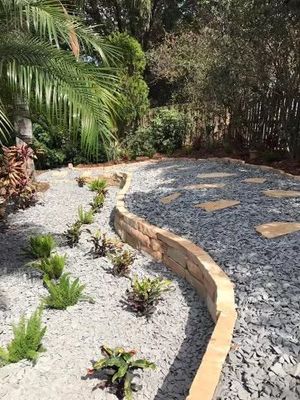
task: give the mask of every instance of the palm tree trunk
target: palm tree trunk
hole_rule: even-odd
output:
[[[18,145],[27,144],[29,147],[33,141],[33,133],[32,122],[30,118],[29,108],[27,103],[21,95],[16,95],[14,99],[14,128],[16,135],[16,144]],[[27,164],[28,175],[33,178],[35,168],[33,159],[30,159]]]

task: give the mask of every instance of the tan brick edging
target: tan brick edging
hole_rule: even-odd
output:
[[[205,353],[192,383],[187,400],[212,400],[217,387],[223,365],[230,349],[234,325],[237,317],[234,298],[234,286],[228,277],[205,251],[188,240],[180,237],[168,231],[159,228],[150,224],[145,220],[129,212],[125,207],[124,198],[129,188],[131,180],[131,174],[121,174],[121,188],[117,196],[114,222],[116,231],[122,239],[133,247],[146,252],[155,259],[163,262],[174,272],[188,281],[204,299],[215,325]]]

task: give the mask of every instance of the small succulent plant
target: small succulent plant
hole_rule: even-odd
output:
[[[91,369],[88,369],[88,376],[94,375],[97,371],[104,370],[107,375],[106,381],[100,383],[93,389],[99,388],[103,389],[106,387],[115,387],[115,393],[119,399],[132,400],[133,396],[133,391],[136,391],[141,388],[132,382],[135,375],[135,371],[139,369],[155,369],[157,365],[145,359],[140,359],[134,360],[133,358],[137,351],[131,350],[127,351],[122,348],[118,348],[112,349],[103,345],[101,349],[103,356],[105,357],[94,363]]]
[[[126,276],[130,273],[130,268],[134,261],[134,254],[128,250],[125,250],[125,251],[118,253],[115,255],[111,257],[111,259],[113,266],[113,274],[119,276]]]
[[[82,206],[79,206],[78,209],[78,223],[79,221],[82,225],[86,224],[90,224],[94,222],[94,210],[84,211]]]
[[[89,185],[89,189],[98,193],[98,194],[103,193],[101,194],[105,195],[107,191],[107,181],[104,179],[94,179]]]
[[[99,212],[103,206],[104,204],[105,199],[105,195],[102,193],[98,193],[93,199],[91,203],[90,202],[91,209],[95,212]]]

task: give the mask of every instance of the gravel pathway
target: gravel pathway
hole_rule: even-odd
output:
[[[11,323],[17,323],[21,314],[29,314],[37,307],[41,298],[48,293],[43,286],[39,274],[24,266],[26,259],[20,249],[25,246],[30,235],[38,233],[51,233],[56,236],[59,245],[58,252],[68,256],[66,270],[86,284],[86,293],[94,298],[96,304],[80,303],[64,311],[46,310],[43,317],[47,330],[43,343],[47,351],[42,353],[35,366],[26,361],[6,366],[0,369],[0,399],[13,400],[55,400],[116,399],[115,395],[99,389],[91,392],[97,381],[83,379],[92,360],[100,358],[100,345],[119,346],[137,350],[140,357],[144,357],[156,363],[158,367],[156,371],[145,371],[142,376],[143,388],[133,396],[138,400],[180,400],[184,399],[200,361],[200,357],[211,334],[213,326],[205,306],[196,293],[185,281],[172,274],[161,264],[155,262],[143,255],[137,254],[132,273],[141,276],[161,276],[173,280],[174,291],[168,292],[150,321],[137,317],[123,308],[121,300],[130,283],[127,278],[116,278],[106,271],[112,266],[106,258],[94,259],[89,255],[90,245],[87,240],[89,235],[84,234],[78,246],[73,249],[63,246],[62,235],[67,225],[75,221],[79,204],[87,207],[93,195],[85,188],[79,188],[73,179],[79,172],[65,169],[60,171],[46,172],[39,176],[41,181],[50,180],[51,186],[36,206],[9,216],[7,229],[3,225],[0,230],[0,345],[5,346],[12,336]],[[111,188],[102,212],[97,217],[92,229],[99,228],[114,235],[110,224],[117,188]],[[93,170],[95,175],[100,171]]]
[[[224,162],[208,161],[169,160],[155,164],[151,164],[130,168],[134,173],[131,189],[125,201],[130,210],[154,224],[184,236],[203,247],[225,271],[236,285],[236,296],[239,317],[234,336],[234,344],[223,371],[223,377],[216,398],[222,400],[280,399],[295,400],[300,398],[300,348],[299,344],[300,298],[300,232],[268,240],[256,233],[255,226],[274,221],[300,222],[300,198],[280,199],[265,197],[261,190],[272,189],[288,189],[299,190],[299,182],[269,171],[263,171],[256,167],[229,164]],[[240,200],[238,206],[209,213],[193,206],[199,203],[221,199]],[[217,183],[226,183],[224,188],[200,190],[183,189],[184,186],[199,183]],[[212,172],[229,172],[237,175],[221,178],[212,178],[200,179],[197,174]],[[181,196],[167,205],[160,203],[159,199],[174,192],[181,192]],[[264,184],[247,184],[240,181],[253,177],[267,178]]]

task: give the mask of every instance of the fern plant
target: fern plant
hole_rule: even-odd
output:
[[[47,258],[42,259],[38,261],[29,264],[29,265],[38,270],[44,273],[44,277],[46,278],[53,279],[58,279],[62,274],[63,270],[65,266],[66,258],[66,256],[62,256],[58,254],[54,254]]]
[[[37,309],[26,322],[25,316],[22,316],[18,324],[13,326],[13,332],[14,336],[11,342],[7,345],[6,349],[0,347],[0,365],[2,366],[11,363],[15,363],[24,359],[36,361],[40,353],[44,350],[41,343],[44,335],[46,331],[46,327],[42,327],[41,316],[42,318],[42,308]]]
[[[55,240],[54,239],[52,235],[48,234],[46,235],[38,235],[30,237],[29,242],[28,249],[27,247],[26,252],[35,258],[45,258],[50,256],[52,251],[56,246]]]
[[[107,181],[104,179],[94,179],[89,185],[89,189],[98,193],[98,194],[102,194],[105,195],[107,191]]]
[[[155,278],[149,278],[147,277],[139,280],[137,276],[132,280],[131,290],[127,290],[127,303],[138,315],[142,315],[148,317],[152,315],[155,310],[156,306],[161,299],[162,298],[162,294],[170,290],[172,282],[170,280],[166,280],[159,277]]]
[[[90,224],[94,222],[94,210],[84,211],[82,206],[81,205],[78,209],[78,222],[80,222],[80,224]]]
[[[66,273],[61,276],[59,281],[57,283],[53,282],[48,279],[44,280],[46,286],[49,292],[48,296],[44,298],[44,302],[47,307],[55,309],[59,309],[64,310],[71,306],[75,305],[80,301],[88,301],[92,302],[92,299],[88,296],[82,295],[85,288],[85,285],[80,284],[78,278],[72,281],[71,282],[69,274]]]
[[[81,226],[82,226],[81,222],[77,221],[69,227],[65,232],[64,235],[67,241],[67,243],[70,247],[74,247],[77,243],[78,244],[81,234]]]
[[[113,274],[119,276],[126,276],[130,273],[130,268],[134,261],[134,254],[128,250],[126,250],[122,252],[117,254],[110,258],[113,264]]]
[[[111,238],[108,238],[106,234],[105,233],[101,233],[98,229],[93,235],[89,229],[88,231],[91,235],[91,239],[89,240],[93,243],[93,247],[92,252],[96,257],[104,257],[109,254],[114,254],[117,250],[122,248],[122,243],[118,241]]]
[[[90,204],[91,208],[93,211],[94,212],[99,212],[103,206],[104,204],[105,199],[105,195],[102,193],[98,193],[93,199],[91,203]]]
[[[104,388],[107,386],[115,386],[116,390],[116,394],[119,399],[132,400],[133,392],[139,388],[132,381],[135,375],[135,371],[139,369],[149,369],[147,368],[155,369],[157,365],[145,359],[132,360],[136,352],[133,350],[127,351],[122,348],[118,348],[112,349],[103,345],[101,349],[103,356],[105,357],[94,363],[92,368],[88,370],[88,375],[93,375],[98,371],[103,370],[107,371],[107,379],[104,385],[101,383],[94,388]]]

